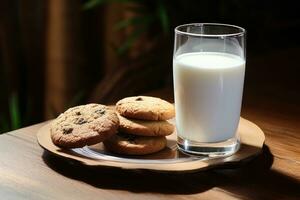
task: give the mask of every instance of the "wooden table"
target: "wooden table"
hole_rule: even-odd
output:
[[[266,135],[266,144],[261,155],[250,162],[235,168],[217,169],[189,174],[174,174],[158,173],[147,171],[132,171],[104,168],[90,168],[68,162],[48,154],[38,144],[36,140],[37,130],[46,123],[39,124],[4,134],[0,136],[0,199],[131,199],[242,199],[300,199],[300,112],[298,99],[285,99],[271,98],[265,93],[258,93],[254,91],[245,95],[242,116],[252,121],[261,127]]]

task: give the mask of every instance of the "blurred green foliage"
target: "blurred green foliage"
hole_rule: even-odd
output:
[[[28,112],[24,113],[22,113],[20,106],[21,104],[20,99],[18,94],[14,93],[8,98],[8,113],[0,113],[0,134],[13,130],[18,129],[22,127],[28,123],[30,115],[29,113],[32,109],[28,104],[27,108]],[[80,91],[73,97],[68,105],[67,104],[65,109],[66,109],[74,106],[79,104],[82,100],[84,97],[85,93],[84,91]],[[52,109],[52,112],[54,116],[60,115],[59,114],[59,112]]]
[[[247,40],[248,50],[255,47],[255,52],[265,52],[268,47],[284,47],[287,45],[296,45],[300,42],[289,35],[292,32],[298,33],[297,8],[290,3],[283,4],[278,1],[270,3],[270,1],[255,1],[247,0],[243,1],[233,0],[215,0],[207,1],[191,0],[187,1],[183,0],[83,0],[83,9],[86,13],[98,6],[112,3],[117,4],[123,4],[125,10],[133,14],[130,18],[122,19],[117,23],[113,25],[116,31],[122,31],[130,26],[130,32],[122,43],[115,45],[116,53],[121,57],[126,57],[129,49],[138,41],[140,37],[146,34],[148,39],[152,39],[162,37],[158,40],[160,47],[168,43],[169,46],[172,41],[172,36],[171,32],[176,25],[194,22],[208,22],[229,23],[239,25],[245,27],[249,36]],[[11,77],[6,77],[10,67],[0,63],[0,88],[1,92],[0,105],[0,133],[16,129],[37,121],[31,120],[35,117],[31,112],[35,109],[29,98],[25,97],[27,91],[20,91],[22,85],[25,81],[21,78],[24,72],[25,74],[24,59],[20,38],[19,31],[15,31],[16,44],[9,47],[14,47],[18,55],[16,61],[20,71],[19,83],[18,87],[12,88],[11,83],[15,81]],[[86,93],[83,91],[76,94],[67,107],[75,105],[82,101]],[[159,49],[159,53],[155,55],[162,64],[162,59],[169,59],[169,57],[162,57],[163,49]],[[141,52],[142,59],[154,60],[147,53]],[[15,12],[14,16],[18,19],[20,13],[18,9],[12,8]],[[278,41],[277,38],[284,36],[285,40]],[[21,22],[15,22],[19,27]],[[149,63],[153,66],[157,63]],[[53,110],[54,115],[58,112]],[[20,4],[17,0],[15,4]],[[37,120],[42,120],[40,116]],[[168,52],[170,48],[166,48]]]
[[[22,127],[22,120],[21,113],[19,105],[19,99],[17,94],[12,94],[9,99],[9,103],[8,101],[9,107],[9,111],[8,116],[3,115],[5,114],[0,115],[0,133],[2,133],[11,130],[17,129]]]
[[[150,0],[152,1],[146,0],[88,0],[83,6],[83,10],[88,10],[104,4],[113,3],[126,3],[125,9],[130,12],[133,13],[133,17],[127,19],[123,19],[113,26],[115,26],[115,30],[119,31],[130,26],[133,30],[127,37],[125,41],[119,46],[116,49],[117,54],[121,56],[127,53],[128,51],[133,45],[140,37],[142,35],[150,32],[153,28],[158,26],[159,31],[158,29],[154,36],[160,35],[161,33],[166,35],[169,34],[170,26],[170,22],[169,17],[167,11],[167,6],[166,1],[162,0]]]

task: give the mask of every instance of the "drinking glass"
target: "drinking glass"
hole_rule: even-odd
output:
[[[244,80],[246,55],[245,48],[245,29],[234,25],[210,23],[194,23],[190,24],[181,25],[175,28],[175,40],[174,45],[173,68],[174,88],[176,116],[177,142],[179,149],[187,153],[205,155],[211,157],[232,155],[239,149],[240,143],[239,137],[237,130],[239,124]]]

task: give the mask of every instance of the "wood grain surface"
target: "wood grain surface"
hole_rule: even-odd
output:
[[[254,95],[245,95],[242,116],[252,121],[261,127],[266,135],[266,141],[262,154],[253,160],[237,168],[222,168],[188,174],[159,173],[143,170],[123,170],[119,169],[86,167],[74,162],[67,162],[60,158],[50,155],[39,146],[36,140],[37,130],[46,123],[39,124],[0,135],[0,199],[133,199],[210,199],[300,199],[300,135],[299,104],[283,100],[278,101],[273,99],[267,98],[265,94],[258,94]],[[163,90],[152,95],[167,94]]]

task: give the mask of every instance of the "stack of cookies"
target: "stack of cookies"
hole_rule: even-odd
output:
[[[51,124],[51,138],[54,144],[62,148],[79,148],[88,145],[92,145],[103,142],[106,148],[111,151],[116,153],[128,155],[141,155],[153,153],[162,150],[166,145],[167,141],[165,136],[172,134],[174,130],[174,126],[165,120],[174,117],[175,113],[173,105],[161,99],[152,97],[139,96],[125,98],[119,101],[116,106],[117,113],[113,108],[98,104],[90,104],[78,106],[69,109],[56,118]]]
[[[168,102],[158,98],[145,96],[137,96],[135,97],[127,97],[117,102],[116,106],[117,114],[119,118],[119,130],[117,134],[104,141],[104,144],[107,149],[115,153],[130,155],[143,155],[157,152],[165,148],[167,143],[166,136],[172,134],[174,131],[174,126],[167,121],[166,120],[173,118],[175,114],[174,106]]]

